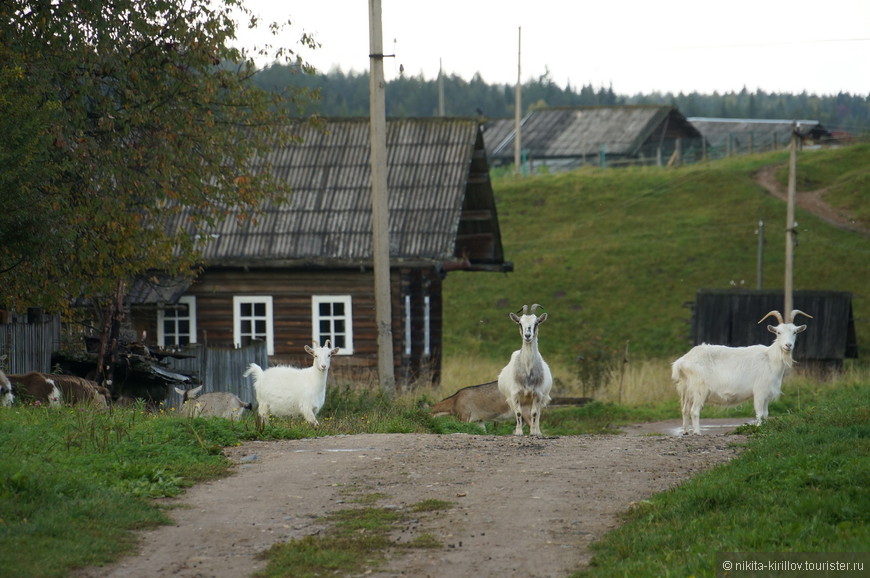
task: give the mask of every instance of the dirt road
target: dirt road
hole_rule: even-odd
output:
[[[393,538],[405,542],[424,532],[435,536],[444,547],[399,554],[370,576],[526,576],[550,578],[567,575],[587,564],[591,556],[588,546],[618,524],[618,515],[635,502],[677,485],[693,475],[735,457],[743,437],[724,434],[739,423],[731,420],[723,427],[708,427],[702,436],[675,436],[679,424],[672,422],[634,426],[621,435],[530,438],[460,434],[446,435],[375,434],[270,442],[253,442],[226,452],[237,467],[234,476],[193,487],[176,501],[179,507],[171,512],[176,524],[142,533],[140,553],[111,567],[85,569],[75,577],[242,577],[265,567],[256,555],[275,543],[314,534],[323,528],[318,517],[353,505],[344,503],[348,486],[387,495],[378,505],[401,508],[432,498],[451,502],[455,505],[401,531]],[[721,425],[721,420],[703,420],[705,426]]]

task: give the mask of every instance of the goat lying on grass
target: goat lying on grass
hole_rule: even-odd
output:
[[[269,415],[282,416],[301,415],[308,422],[316,426],[319,425],[316,415],[325,402],[327,378],[332,356],[338,353],[339,348],[330,349],[330,340],[326,340],[325,345],[321,347],[314,341],[314,348],[305,345],[305,351],[313,357],[313,365],[304,369],[287,366],[275,366],[264,370],[257,364],[250,364],[249,369],[244,373],[244,377],[253,376],[257,402],[257,414],[268,423]]]
[[[553,380],[548,364],[544,361],[538,350],[538,326],[548,319],[547,312],[538,317],[534,311],[541,305],[533,304],[530,313],[527,304],[522,307],[522,317],[510,312],[510,318],[518,325],[522,341],[521,349],[514,352],[508,365],[503,368],[498,377],[498,386],[515,416],[516,424],[514,435],[523,435],[523,426],[524,414],[529,415],[530,435],[541,436],[540,424],[541,410],[549,403]]]
[[[4,373],[0,370],[0,407],[11,407],[14,401],[14,397],[12,385]]]
[[[233,393],[227,392],[211,392],[199,395],[203,385],[187,390],[183,390],[176,387],[175,391],[182,395],[182,405],[180,409],[180,415],[187,417],[219,417],[235,421],[240,420],[243,415],[252,408],[252,404],[243,401]]]
[[[772,316],[780,322],[777,326],[767,325],[768,330],[776,335],[775,341],[769,346],[759,345],[744,347],[733,347],[705,344],[697,345],[672,364],[672,376],[681,399],[684,434],[690,434],[688,424],[691,418],[693,434],[700,435],[700,411],[706,403],[727,406],[737,405],[752,397],[758,426],[768,415],[768,403],[779,398],[784,371],[793,365],[792,355],[797,335],[806,329],[806,325],[797,326],[783,319],[779,311],[771,311],[761,319],[759,323]],[[792,310],[791,319],[798,315],[811,316],[798,310]]]
[[[52,407],[56,407],[62,405],[63,401],[63,394],[53,379],[46,379],[46,375],[38,372],[30,372],[30,373],[18,375],[14,374],[10,374],[6,376],[11,383],[13,395],[18,403],[35,403],[46,404]]]
[[[430,411],[434,417],[446,415],[452,415],[462,422],[475,423],[483,427],[485,422],[498,421],[506,421],[514,419],[514,414],[498,387],[498,381],[494,381],[462,388],[450,396],[431,406]],[[528,413],[524,413],[524,418],[528,420]]]

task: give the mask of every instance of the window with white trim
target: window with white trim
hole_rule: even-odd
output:
[[[313,330],[312,339],[321,345],[329,338],[332,346],[339,348],[339,354],[348,355],[353,354],[352,308],[351,295],[314,295],[312,299],[312,326]]]
[[[234,342],[237,347],[242,347],[256,341],[266,341],[268,355],[274,355],[274,338],[272,296],[234,296],[233,301]]]
[[[183,346],[196,342],[196,300],[194,296],[181,296],[175,306],[167,306],[158,310],[157,319],[157,337],[158,343],[161,347],[178,346]]]

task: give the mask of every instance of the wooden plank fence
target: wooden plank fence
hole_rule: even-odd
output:
[[[252,345],[236,349],[197,347],[191,351],[196,357],[184,359],[166,358],[165,362],[171,369],[194,376],[204,386],[200,393],[224,391],[233,393],[246,402],[253,402],[255,398],[251,378],[244,378],[243,374],[251,363],[256,363],[265,369],[269,367],[266,342],[257,342]],[[182,396],[173,390],[168,393],[164,405],[167,409],[178,408],[182,401]]]
[[[51,316],[45,322],[0,324],[0,366],[5,372],[15,374],[26,373],[32,371],[51,372],[51,353],[60,349],[61,325],[59,316]]]

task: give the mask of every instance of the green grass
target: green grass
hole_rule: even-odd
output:
[[[669,492],[662,493],[626,512],[625,524],[594,545],[595,556],[590,569],[575,576],[715,576],[716,552],[866,552],[870,542],[870,421],[870,385],[830,389],[818,403],[807,403],[802,411],[772,418],[750,438],[747,448],[737,459],[703,474]]]

